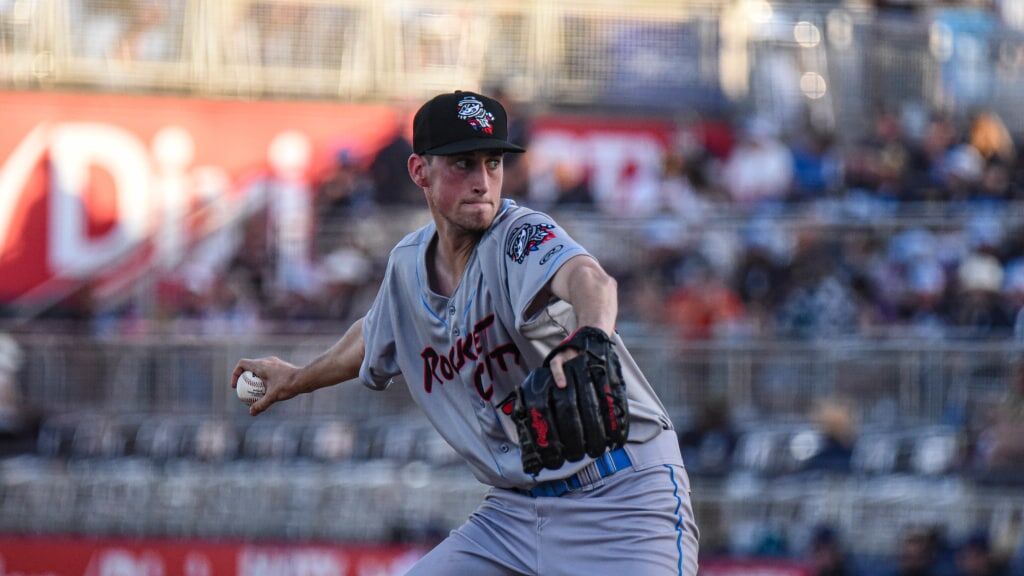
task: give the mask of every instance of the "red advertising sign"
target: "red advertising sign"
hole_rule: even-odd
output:
[[[283,198],[278,213],[290,211],[288,233],[301,237],[294,253],[302,253],[301,238],[311,225],[310,181],[342,148],[363,159],[372,155],[401,127],[409,128],[405,110],[390,106],[292,102],[219,101],[171,97],[0,91],[0,236],[0,302],[31,302],[67,294],[88,282],[101,287],[100,296],[111,293],[148,269],[172,270],[201,238],[246,210],[263,188],[252,183],[268,179],[282,183],[275,196]],[[609,213],[638,216],[657,204],[663,160],[678,134],[672,121],[554,116],[538,117],[531,127],[531,192],[539,202],[554,194],[554,173],[567,166],[584,174],[597,202]]]
[[[0,576],[169,576],[397,576],[405,573],[424,553],[420,549],[387,546],[279,545],[244,543],[221,543],[190,541],[161,541],[68,539],[54,538],[0,538]]]
[[[194,541],[54,538],[39,537],[25,538],[0,538],[0,576],[167,576],[398,576],[403,574],[426,552],[422,549],[402,546],[300,545]],[[701,576],[810,576],[811,572],[806,565],[774,559],[725,560],[702,560],[700,570]]]
[[[553,173],[565,169],[581,171],[588,182],[596,202],[609,213],[634,216],[636,209],[652,203],[661,179],[664,159],[676,133],[676,126],[671,121],[577,117],[542,117],[532,125],[530,143],[531,165],[531,195],[542,201],[551,200],[554,193],[551,181]]]
[[[203,233],[199,228],[227,219],[242,208],[250,181],[269,174],[282,181],[302,183],[342,147],[357,156],[373,153],[395,133],[401,113],[391,107],[298,102],[249,102],[118,95],[0,92],[0,215],[0,301],[28,300],[98,276],[115,276],[124,269],[179,261],[190,242]],[[206,211],[205,221],[190,217],[200,208]]]

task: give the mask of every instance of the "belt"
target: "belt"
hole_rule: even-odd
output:
[[[520,492],[535,498],[540,497],[559,497],[567,493],[576,491],[599,480],[610,476],[620,470],[631,466],[632,462],[625,448],[618,448],[599,457],[575,474],[567,478],[542,482],[529,489],[519,490]]]

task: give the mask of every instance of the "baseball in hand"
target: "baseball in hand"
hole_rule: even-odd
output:
[[[250,371],[245,371],[239,377],[236,386],[236,393],[239,399],[244,403],[249,406],[263,397],[266,392],[266,385],[260,378],[256,376]]]

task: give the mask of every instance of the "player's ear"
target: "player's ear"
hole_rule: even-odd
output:
[[[412,154],[408,159],[407,165],[410,177],[416,185],[422,188],[426,188],[429,182],[428,175],[429,166],[426,157],[416,154]]]

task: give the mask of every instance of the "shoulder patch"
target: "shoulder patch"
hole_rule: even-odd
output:
[[[553,224],[536,224],[526,223],[516,228],[509,234],[506,244],[506,255],[518,264],[522,264],[531,252],[537,251],[541,245],[556,237]]]

